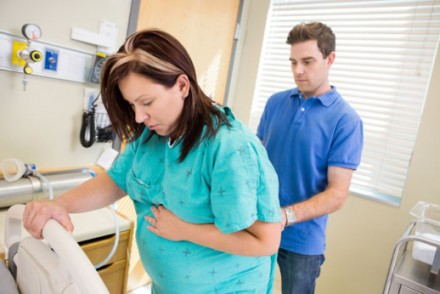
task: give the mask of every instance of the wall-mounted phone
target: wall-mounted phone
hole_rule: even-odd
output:
[[[99,83],[100,77],[100,73],[102,66],[104,62],[107,58],[107,56],[105,53],[101,52],[98,51],[96,54],[94,64],[91,73],[90,82],[95,83]]]
[[[107,113],[100,99],[100,95],[99,93],[83,113],[82,120],[82,124],[80,132],[80,142],[83,147],[87,148],[91,147],[94,143],[99,142],[101,143],[114,141],[115,137],[112,126]]]

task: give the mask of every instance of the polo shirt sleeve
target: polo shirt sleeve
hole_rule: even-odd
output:
[[[261,116],[257,129],[257,136],[262,142],[264,138],[264,137],[266,122],[266,116],[267,106],[266,106],[264,111],[262,115]]]
[[[271,108],[273,96],[271,96],[267,101],[260,119],[257,129],[257,136],[261,142],[262,140],[263,142],[266,132],[266,127],[268,123],[267,119],[269,115],[268,113],[271,112]]]
[[[361,119],[356,115],[355,115],[345,117],[339,121],[338,125],[335,131],[334,139],[332,145],[329,156],[328,165],[331,166],[338,166],[346,168],[355,169],[360,165],[363,143],[363,124]]]
[[[245,130],[231,130],[221,130],[213,140],[211,151],[209,155],[209,168],[205,175],[205,179],[211,187],[211,206],[214,217],[214,224],[224,233],[231,233],[245,229],[252,225],[256,220],[267,222],[280,222],[281,218],[278,196],[278,179],[274,169],[269,161],[265,149],[256,136]]]

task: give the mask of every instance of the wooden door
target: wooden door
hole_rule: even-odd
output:
[[[188,51],[195,65],[199,84],[208,96],[220,103],[224,102],[228,78],[231,57],[240,5],[240,0],[165,0],[140,0],[137,30],[148,28],[160,28],[170,33],[180,40]]]

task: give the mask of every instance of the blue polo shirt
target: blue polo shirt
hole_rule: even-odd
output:
[[[285,206],[305,200],[325,190],[328,183],[327,172],[329,166],[337,166],[352,169],[356,169],[360,162],[363,140],[363,125],[359,116],[342,98],[333,86],[332,90],[318,97],[310,97],[305,100],[297,88],[279,92],[270,97],[265,107],[257,132],[258,136],[266,148],[270,159],[278,175],[280,184],[279,197],[281,206]],[[282,235],[281,248],[300,254],[311,255],[323,254],[325,249],[327,215],[299,223],[285,229]]]

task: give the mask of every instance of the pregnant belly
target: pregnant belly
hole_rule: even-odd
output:
[[[177,242],[167,240],[157,236],[145,229],[136,237],[142,262],[149,275],[153,281],[154,287],[159,293],[220,293],[232,291],[256,291],[253,293],[259,293],[258,289],[266,291],[272,265],[270,257],[246,257],[233,255],[208,248],[192,243],[183,241]]]

